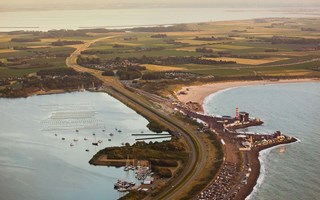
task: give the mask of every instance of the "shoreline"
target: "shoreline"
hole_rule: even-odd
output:
[[[288,80],[270,81],[233,81],[212,83],[203,85],[186,86],[176,92],[176,96],[179,101],[185,104],[191,102],[199,105],[202,110],[196,110],[202,112],[200,113],[205,113],[204,104],[206,98],[219,92],[234,88],[248,86],[271,84],[299,83],[318,82],[320,81],[320,79],[286,79]],[[292,140],[284,142],[269,145],[257,148],[251,151],[247,154],[248,161],[252,170],[248,178],[248,182],[239,192],[234,199],[239,200],[244,199],[248,200],[254,191],[258,190],[258,186],[257,186],[259,179],[261,176],[261,168],[263,164],[261,156],[261,152],[269,151],[275,148],[294,143],[300,140],[292,136]],[[180,94],[181,90],[185,92],[185,94]]]
[[[281,79],[277,81],[264,80],[252,81],[227,81],[198,85],[184,86],[179,90],[175,92],[176,98],[181,102],[185,104],[186,104],[190,101],[199,105],[201,110],[198,110],[203,113],[205,112],[204,108],[204,104],[207,97],[221,91],[234,88],[248,86],[277,84],[296,83],[297,83],[320,82],[320,79],[316,79],[308,78],[306,79]],[[185,94],[181,94],[181,92],[183,93]]]
[[[242,199],[249,200],[254,191],[258,190],[258,181],[261,176],[261,169],[263,165],[261,161],[261,153],[265,151],[270,151],[273,149],[280,147],[284,145],[288,145],[299,141],[296,137],[292,137],[292,139],[288,141],[268,145],[261,147],[260,147],[249,152],[248,153],[248,160],[252,170],[249,177],[248,178],[248,182],[237,195],[236,200],[240,200]]]
[[[254,192],[258,182],[260,176],[261,166],[260,153],[267,150],[271,150],[274,148],[299,141],[298,139],[293,137],[295,141],[291,141],[283,143],[279,143],[265,146],[254,150],[248,154],[249,161],[252,171],[247,183],[245,187],[244,185],[244,190],[239,192],[235,199],[247,199]],[[252,81],[220,82],[203,85],[209,87],[205,92],[201,91],[201,85],[193,86],[187,86],[183,88],[198,88],[194,91],[201,93],[202,100],[201,104],[203,107],[204,99],[207,97],[202,97],[206,94],[211,91],[216,91],[209,94],[215,94],[220,91],[237,87],[246,86],[258,85],[265,84],[272,84],[295,83],[318,82],[319,83],[320,79],[288,79],[290,80],[270,81]],[[71,92],[64,90],[52,90],[41,94],[32,94],[27,96],[40,95],[45,95],[65,93]],[[219,85],[219,88],[214,86]],[[73,92],[75,91],[70,91]],[[189,99],[192,100],[194,99]]]
[[[261,177],[261,170],[263,165],[265,169],[264,163],[262,159],[263,154],[268,153],[272,150],[275,149],[291,144],[296,143],[301,141],[298,138],[294,137],[293,136],[293,141],[289,142],[283,143],[278,144],[263,148],[259,149],[257,153],[257,159],[259,160],[255,160],[259,163],[259,173],[254,185],[251,191],[245,198],[245,200],[249,200],[254,193],[258,190],[260,186],[263,181],[264,177]],[[262,179],[260,182],[259,179]],[[265,175],[264,173],[263,176]]]

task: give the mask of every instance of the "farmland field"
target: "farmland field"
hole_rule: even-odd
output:
[[[265,75],[280,76],[317,76],[320,72],[316,70],[319,66],[318,60],[320,53],[320,18],[303,18],[299,19],[283,18],[268,19],[195,23],[182,25],[183,31],[179,28],[168,31],[164,28],[152,29],[152,28],[110,31],[100,31],[86,30],[76,31],[71,34],[60,33],[55,36],[42,36],[38,33],[24,32],[0,33],[0,61],[2,65],[0,69],[1,77],[27,75],[41,69],[66,67],[64,61],[79,44],[75,45],[53,46],[54,42],[59,40],[66,41],[78,41],[87,42],[96,38],[113,36],[107,39],[102,40],[90,46],[81,56],[89,58],[98,58],[102,63],[109,63],[116,58],[121,59],[140,58],[164,59],[171,57],[178,57],[184,59],[191,57],[199,59],[218,62],[202,63],[198,61],[194,63],[166,63],[162,64],[157,61],[150,63],[137,63],[147,68],[141,73],[152,72],[182,70],[200,75],[227,76],[261,76]]]

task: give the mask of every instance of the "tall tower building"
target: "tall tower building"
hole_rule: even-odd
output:
[[[237,106],[236,111],[236,113],[235,118],[238,119],[239,119],[239,110]]]

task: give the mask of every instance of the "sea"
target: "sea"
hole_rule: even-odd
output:
[[[152,133],[146,126],[149,122],[144,118],[117,100],[105,93],[95,93],[87,92],[77,92],[37,96],[25,98],[7,99],[0,97],[0,200],[15,200],[19,199],[30,200],[60,200],[93,199],[98,200],[117,199],[125,194],[114,190],[113,184],[119,179],[141,183],[136,179],[133,171],[125,172],[123,167],[92,166],[87,162],[101,149],[112,146],[121,146],[127,143],[133,144],[138,138],[130,134],[137,133]],[[100,141],[99,146],[95,146],[91,143]],[[157,139],[156,141],[162,141],[166,139]]]
[[[316,17],[320,14],[311,9],[307,12],[296,8],[265,9],[251,8],[244,8],[240,9],[234,8],[153,8],[138,8],[136,9],[132,8],[130,9],[105,9],[73,10],[57,10],[35,11],[0,11],[0,32],[23,30],[46,31],[56,29],[73,29],[96,28],[112,28],[110,29],[126,28],[143,26],[166,25],[170,25],[180,23],[205,22],[248,19],[274,17]]]
[[[267,85],[250,86],[234,88],[220,91],[207,97],[204,104],[206,114],[219,115],[226,115],[235,116],[236,106],[241,111],[249,112],[251,117],[258,117],[264,121],[263,126],[253,127],[242,131],[261,133],[272,133],[279,130],[283,133],[296,137],[300,141],[288,145],[280,146],[265,150],[261,152],[259,158],[262,164],[259,177],[258,182],[253,191],[247,200],[273,200],[277,199],[304,200],[312,200],[319,199],[320,193],[320,175],[319,171],[320,161],[320,150],[319,146],[320,142],[320,82],[312,83],[298,83]]]

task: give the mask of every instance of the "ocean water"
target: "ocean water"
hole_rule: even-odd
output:
[[[301,141],[291,144],[274,148],[260,152],[260,159],[262,162],[261,174],[253,193],[246,199],[253,200],[272,200],[277,199],[306,200],[312,200],[319,199],[320,193],[320,175],[319,171],[320,161],[320,82],[316,83],[300,83],[269,85],[265,85],[242,87],[227,90],[208,96],[205,102],[205,111],[210,114],[215,114],[222,115],[226,114],[234,116],[236,106],[241,111],[246,111],[250,113],[250,116],[261,118],[265,123],[261,126],[247,129],[248,131],[268,133],[272,133],[277,130],[296,137]]]
[[[117,199],[123,195],[113,189],[113,184],[119,179],[134,180],[134,172],[127,173],[121,168],[101,166],[92,166],[88,162],[97,151],[108,146],[121,146],[123,142],[135,143],[135,138],[130,134],[142,132],[151,133],[146,126],[148,121],[115,99],[104,93],[74,92],[70,93],[28,97],[27,98],[7,99],[0,98],[0,200],[15,200],[19,199],[30,200],[49,200],[62,199],[66,200],[85,199]],[[99,146],[92,146],[93,141],[104,140]],[[120,134],[115,128],[122,131]],[[110,137],[110,133],[115,134]],[[74,143],[74,139],[79,140]],[[74,146],[70,146],[71,142]]]
[[[292,8],[286,9],[285,8],[279,9],[236,9],[214,8],[150,8],[146,9],[110,9],[88,10],[64,10],[42,11],[28,11],[6,12],[0,12],[0,31],[29,30],[33,30],[44,31],[54,29],[68,29],[91,28],[103,27],[104,28],[114,28],[140,26],[181,23],[216,21],[234,20],[271,17],[314,17],[313,13],[308,14],[295,12],[287,12],[293,9]]]

